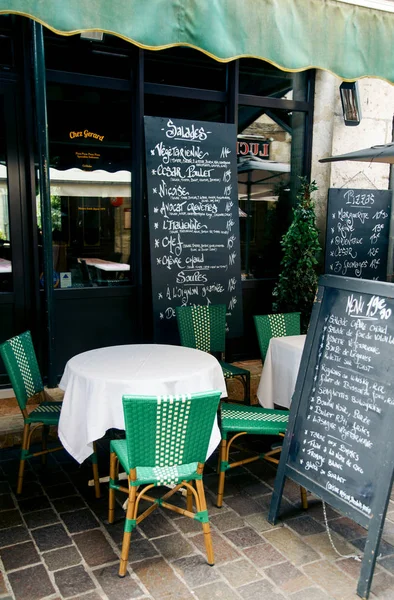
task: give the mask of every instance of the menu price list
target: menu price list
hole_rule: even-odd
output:
[[[391,203],[391,190],[334,189],[330,189],[328,199],[327,233],[326,246],[326,273],[366,279],[386,280],[387,258]]]
[[[291,465],[352,507],[369,517],[378,479],[381,458],[385,453],[384,442],[386,429],[391,427],[394,407],[394,396],[391,355],[394,349],[394,302],[377,296],[330,290],[324,300],[323,311],[326,315],[317,351],[317,360],[308,402],[301,411],[294,440],[298,440],[290,449]]]
[[[242,314],[237,183],[236,154],[236,130],[234,125],[145,116],[145,129],[152,282],[153,309],[156,341],[168,341],[174,338],[176,330],[175,307],[180,305],[225,304],[227,308],[227,324],[230,336],[235,337],[242,335]]]

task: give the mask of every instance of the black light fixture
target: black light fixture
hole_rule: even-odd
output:
[[[85,31],[80,34],[81,39],[92,41],[103,41],[104,35],[104,33],[100,31]]]
[[[341,98],[344,122],[345,126],[355,126],[359,125],[362,117],[361,113],[360,96],[359,98],[358,82],[343,82],[340,86],[340,94]]]

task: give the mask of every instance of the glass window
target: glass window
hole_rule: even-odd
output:
[[[0,70],[7,71],[15,67],[14,45],[13,36],[13,17],[10,15],[0,15]]]
[[[286,111],[240,106],[237,147],[238,167],[238,183],[242,271],[242,278],[266,278],[278,276],[281,254],[280,240],[290,224],[293,205],[299,182],[298,176],[302,174],[304,115],[300,113],[290,113]]]
[[[202,52],[189,48],[173,48],[168,50],[156,51],[145,51],[144,55],[145,59],[144,63],[145,81],[155,83],[220,91],[226,90],[226,66],[206,56]]]
[[[129,80],[132,61],[131,57],[134,51],[134,47],[130,43],[115,36],[104,34],[102,41],[93,41],[82,39],[79,34],[65,37],[57,35],[44,28],[45,42],[45,57],[47,69],[108,77]]]
[[[164,96],[160,96],[145,94],[145,114],[149,116],[169,117],[185,119],[193,119],[203,121],[224,122],[225,118],[225,105],[220,103],[180,98]]]
[[[55,275],[55,287],[74,287],[121,286],[129,284],[131,280],[130,242],[131,238],[131,107],[129,94],[113,90],[56,84],[48,84],[48,109],[53,256]],[[41,227],[41,211],[38,197],[37,210],[39,232]],[[42,273],[42,255],[40,268]]]
[[[9,292],[13,290],[12,279],[12,265],[11,248],[10,227],[9,208],[8,193],[7,176],[6,147],[4,114],[3,98],[0,97],[0,292]]]
[[[306,84],[309,76],[309,72],[293,73],[282,71],[266,62],[255,59],[240,59],[239,84],[239,93],[244,94],[279,98],[283,98],[291,100],[306,101],[307,86]]]
[[[273,96],[278,98],[282,98],[292,90],[294,74],[280,70],[266,62],[255,59],[240,59],[239,80],[239,93],[244,94],[260,96]]]

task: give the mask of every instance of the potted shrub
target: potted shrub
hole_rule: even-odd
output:
[[[319,255],[321,251],[315,219],[314,204],[311,194],[318,189],[315,182],[308,182],[306,178],[301,178],[300,190],[297,196],[297,205],[293,210],[293,220],[288,230],[284,235],[281,241],[283,253],[279,278],[273,293],[275,299],[273,305],[273,312],[301,312],[301,332],[306,332],[317,287],[317,268],[319,261]]]

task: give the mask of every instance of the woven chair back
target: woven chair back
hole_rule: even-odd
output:
[[[123,408],[124,412],[128,459],[130,468],[143,467],[170,467],[197,462],[205,463],[208,446],[220,398],[221,391],[210,391],[183,396],[123,396]]]
[[[283,313],[254,316],[254,320],[259,344],[262,361],[264,362],[268,348],[269,342],[272,337],[280,337],[300,334],[300,312],[295,312],[293,313]]]
[[[28,399],[43,390],[43,384],[30,332],[31,331],[27,331],[8,340],[0,345],[0,354],[4,363],[20,408],[24,411]]]
[[[186,306],[176,307],[176,313],[181,342],[182,346],[194,348],[207,352],[225,352],[226,320],[226,307],[224,304],[216,305],[212,305],[194,306]]]

